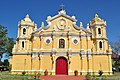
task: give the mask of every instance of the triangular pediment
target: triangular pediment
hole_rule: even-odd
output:
[[[77,21],[76,19],[65,14],[61,14],[63,13],[59,14],[50,18],[51,19],[45,20],[48,21],[46,22],[51,21],[59,17],[61,17],[61,16],[66,18],[74,22],[78,22]]]
[[[76,24],[77,20],[76,21],[75,16],[70,17],[70,16],[67,15],[65,11],[62,10],[62,11],[57,14],[59,15],[52,16],[54,17],[48,16],[46,22],[47,20],[48,25],[46,26],[42,25],[40,28],[33,32],[33,34],[36,33],[46,32],[53,31],[59,32],[62,31],[60,32],[67,31],[72,31],[81,32],[82,31],[84,33],[92,33],[90,31],[82,27],[77,26]],[[65,27],[64,28],[62,27],[61,26],[62,21],[64,24],[65,22]]]

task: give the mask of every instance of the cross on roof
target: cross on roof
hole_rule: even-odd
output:
[[[65,5],[62,3],[60,6],[63,11]]]

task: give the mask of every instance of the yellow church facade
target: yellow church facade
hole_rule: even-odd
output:
[[[106,23],[107,22],[102,19],[96,14],[94,18],[87,24],[87,28],[83,28],[82,22],[80,22],[80,26],[77,26],[76,23],[77,21],[75,16],[71,16],[67,15],[65,10],[62,10],[58,12],[58,14],[52,17],[48,16],[46,22],[47,20],[48,25],[46,27],[43,22],[40,28],[37,28],[37,24],[36,24],[30,19],[29,15],[26,15],[26,17],[18,23],[18,34],[16,39],[16,43],[14,46],[13,51],[13,55],[10,60],[10,64],[12,64],[12,68],[11,72],[14,73],[21,73],[24,71],[28,73],[35,73],[33,72],[40,73],[42,76],[46,70],[48,71],[48,75],[74,75],[74,71],[78,70],[78,75],[86,75],[88,72],[93,75],[98,75],[99,70],[103,70],[103,75],[112,75],[112,66],[111,57],[112,51],[110,46],[108,42],[108,39],[106,35]]]

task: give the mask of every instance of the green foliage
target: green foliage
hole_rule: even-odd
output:
[[[24,71],[23,70],[22,75],[25,75],[27,73]]]
[[[6,27],[0,25],[0,53],[5,53],[6,51],[6,45],[7,37],[6,34],[7,36],[7,31]]]
[[[5,59],[3,65],[5,66],[9,66],[9,62],[6,58],[6,61]]]
[[[6,47],[8,54],[9,52],[11,56],[12,54],[12,49],[14,45],[14,39],[12,38],[7,38],[7,42]]]
[[[14,45],[14,39],[12,38],[7,37],[7,31],[6,27],[5,27],[1,25],[0,26],[0,54],[7,53],[12,54],[12,49]]]
[[[89,80],[91,79],[91,76],[89,72],[88,72],[86,76],[86,79]]]
[[[9,72],[11,72],[12,66],[12,65],[11,63],[8,67]]]
[[[112,59],[112,66],[115,68],[119,68],[120,64],[120,61],[119,60],[120,58],[117,59]]]

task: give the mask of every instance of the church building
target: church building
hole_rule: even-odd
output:
[[[92,75],[98,75],[99,71],[101,70],[103,71],[103,75],[112,75],[112,64],[111,60],[112,50],[109,44],[108,39],[106,33],[106,23],[107,22],[102,19],[96,14],[94,18],[88,23],[86,28],[83,27],[82,23],[81,21],[79,27],[76,23],[77,21],[75,16],[71,16],[67,15],[66,11],[62,9],[63,10],[58,11],[58,14],[54,16],[48,16],[46,22],[47,22],[47,26],[46,27],[42,21],[41,27],[37,28],[37,24],[36,24],[30,19],[29,15],[25,15],[27,16],[22,20],[18,22],[18,32],[15,45],[14,44],[13,52],[12,50],[13,55],[10,60],[10,64],[12,65],[12,69],[11,72],[15,74],[24,72],[31,74],[35,72],[44,75],[44,71],[48,71],[48,75],[74,75],[74,72],[77,71],[79,76],[80,75],[85,75],[89,72]]]

